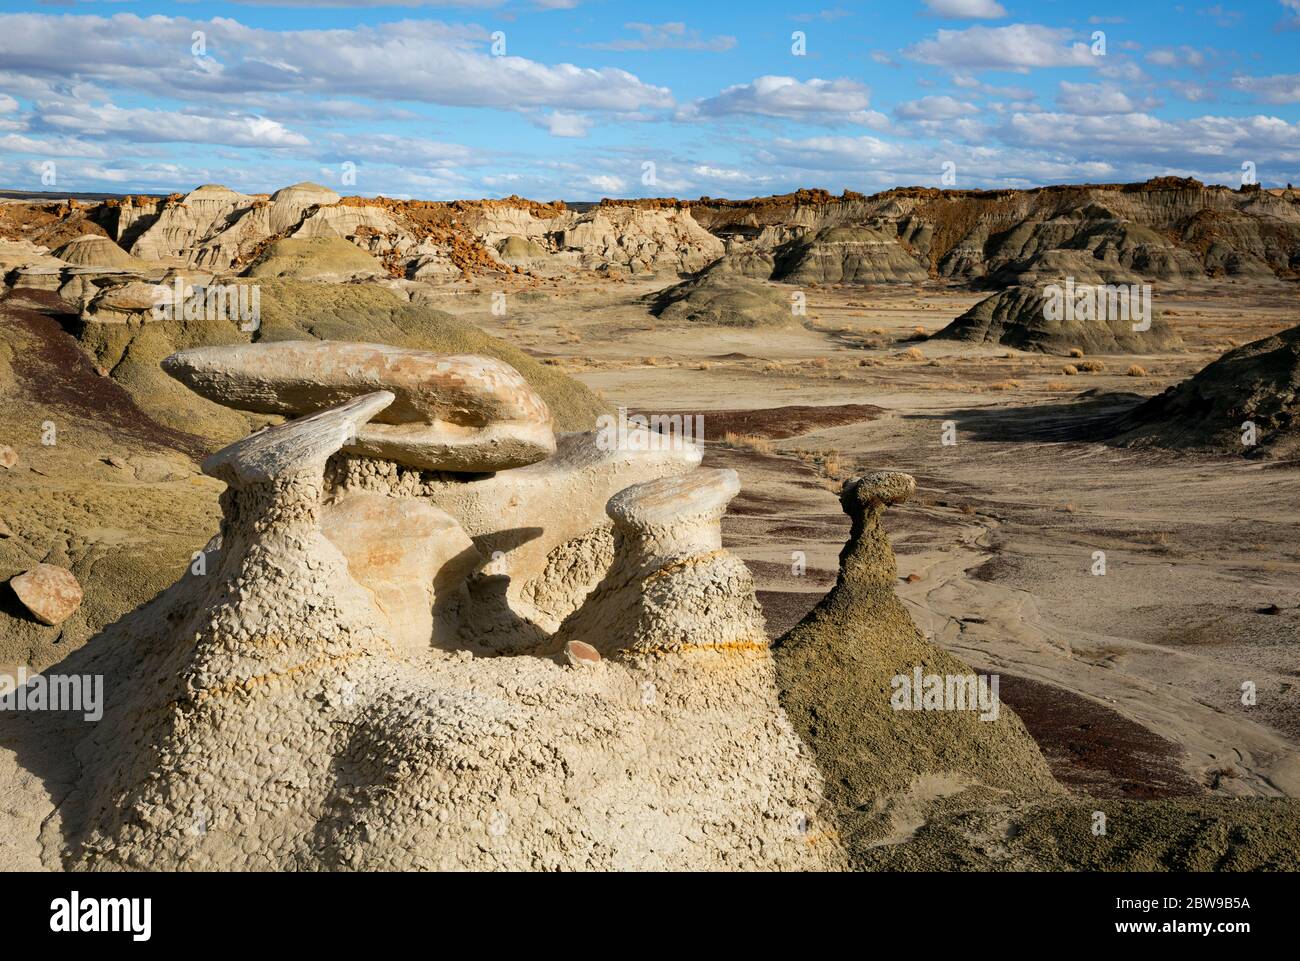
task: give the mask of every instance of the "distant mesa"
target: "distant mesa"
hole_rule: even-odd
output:
[[[579,268],[613,278],[690,275],[711,267],[719,272],[795,285],[915,284],[941,280],[998,290],[1069,275],[1083,282],[1201,282],[1222,279],[1300,279],[1300,195],[1293,191],[1231,190],[1181,178],[1160,178],[1140,184],[1067,185],[1025,190],[970,191],[907,187],[869,196],[848,191],[838,197],[817,189],[739,201],[661,198],[601,201],[597,204],[536,203],[522,198],[444,202],[348,197],[308,181],[253,196],[211,183],[168,198],[131,197],[43,212],[39,232],[80,267],[142,269],[100,243],[80,250],[67,244],[75,234],[100,233],[140,260],[226,273],[244,270],[282,240],[341,240],[382,262],[383,275],[441,284],[496,272],[556,275]],[[336,272],[306,275],[328,283]]]

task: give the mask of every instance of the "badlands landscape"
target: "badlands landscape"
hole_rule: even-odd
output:
[[[25,197],[0,201],[0,667],[14,677],[103,677],[102,717],[71,710],[0,713],[0,869],[1297,870],[1300,861],[1300,337],[1300,192],[1164,177],[1146,182],[989,191],[900,188],[873,195],[812,190],[749,200],[425,201],[351,197],[305,182],[263,196],[206,184],[184,194],[84,200]],[[997,679],[981,711],[899,697],[899,678]],[[1101,307],[1080,291],[1124,292]]]

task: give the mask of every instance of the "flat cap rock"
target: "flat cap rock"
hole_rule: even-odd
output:
[[[682,475],[666,477],[629,487],[612,496],[607,506],[607,514],[618,523],[635,528],[648,528],[707,524],[720,519],[730,501],[739,492],[740,486],[736,471],[729,469],[700,469]]]
[[[201,465],[203,472],[224,481],[236,488],[269,481],[303,471],[323,471],[327,459],[341,448],[363,423],[392,403],[393,395],[387,391],[377,391],[351,400],[341,405],[251,435],[226,447],[205,459]]]
[[[77,610],[83,600],[83,591],[75,577],[71,572],[61,567],[42,563],[10,580],[10,585],[17,597],[32,615],[43,624],[54,626],[62,623]]]
[[[393,403],[343,448],[346,452],[379,458],[420,469],[488,473],[530,464],[550,456],[556,448],[552,417],[544,401],[514,368],[496,359],[467,355],[448,355],[381,345],[344,342],[289,341],[196,348],[175,353],[161,362],[164,370],[200,395],[228,407],[260,413],[296,416],[327,409],[363,394],[385,389],[393,394]]]
[[[893,504],[905,502],[914,494],[916,487],[915,479],[906,473],[889,471],[878,471],[848,480],[843,487],[841,498],[846,507],[854,505],[864,507],[872,503]]]

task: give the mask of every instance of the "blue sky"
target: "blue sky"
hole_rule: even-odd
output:
[[[1300,0],[1205,3],[966,0],[702,3],[595,0],[461,0],[313,4],[287,0],[210,3],[26,2],[0,2],[0,187],[78,191],[173,192],[211,181],[253,192],[311,179],[348,193],[443,199],[506,196],[585,201],[606,196],[747,197],[807,187],[872,192],[901,184],[942,185],[946,169],[957,187],[1019,187],[1058,182],[1126,181],[1173,173],[1237,186],[1246,163],[1265,186],[1300,183]]]

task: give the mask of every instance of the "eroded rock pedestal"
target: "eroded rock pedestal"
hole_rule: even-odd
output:
[[[932,805],[1014,797],[1020,794],[1052,794],[1060,790],[1035,742],[1011,710],[1000,704],[995,714],[947,704],[933,710],[898,709],[896,678],[937,677],[945,689],[951,679],[976,678],[971,668],[924,637],[894,592],[898,566],[881,519],[889,506],[904,503],[915,490],[915,480],[905,473],[879,472],[851,480],[842,488],[841,503],[852,524],[850,537],[841,553],[837,584],[802,621],[776,642],[776,660],[784,709],[803,740],[810,745],[827,782],[826,810],[833,811],[851,849],[857,854],[890,837],[900,841],[923,822]]]
[[[203,470],[227,482],[220,545],[206,552],[206,571],[193,574],[105,632],[106,657],[118,660],[104,721],[77,749],[84,776],[57,818],[61,866],[86,868],[357,869],[805,869],[842,867],[843,849],[819,817],[821,778],[777,702],[772,661],[749,574],[721,545],[719,519],[739,485],[733,471],[697,471],[698,449],[630,452],[599,449],[594,433],[564,439],[557,458],[486,477],[430,472],[339,452],[399,403],[398,391],[380,388],[244,439],[206,460]],[[525,588],[488,597],[495,577]],[[506,572],[487,573],[496,544]]]

